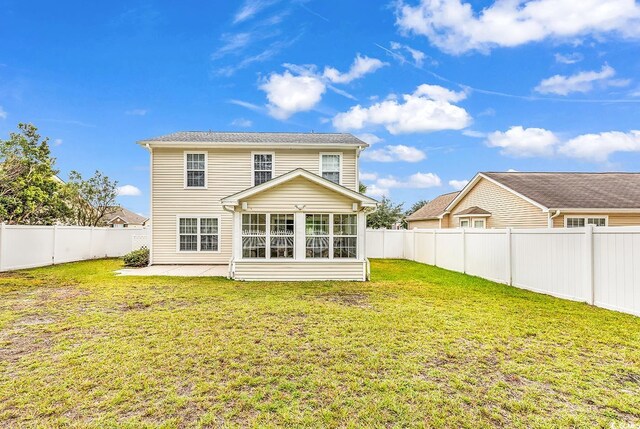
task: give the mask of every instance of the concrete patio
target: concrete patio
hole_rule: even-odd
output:
[[[188,277],[205,277],[207,276],[228,277],[228,265],[156,265],[140,268],[126,268],[116,271],[117,274],[123,276],[165,276]]]

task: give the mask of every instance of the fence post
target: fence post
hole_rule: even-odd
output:
[[[417,237],[417,232],[414,228],[411,232],[412,232],[413,242],[413,256],[412,260],[415,261],[417,261],[416,247]]]
[[[461,232],[462,236],[462,255],[463,273],[467,274],[466,273],[466,228],[462,228]]]
[[[586,275],[587,289],[589,293],[589,304],[594,305],[595,303],[595,292],[594,269],[594,243],[593,236],[594,226],[589,224],[585,230],[585,246],[587,254],[586,259]]]
[[[56,247],[57,233],[57,229],[58,225],[54,223],[53,228],[53,233],[52,248],[51,257],[52,265],[55,265],[56,261],[55,262]]]
[[[511,286],[512,284],[512,227],[507,227],[506,230],[506,283]]]
[[[5,231],[5,223],[1,221],[0,226],[0,271],[1,273],[4,269],[4,263],[3,265],[4,260],[3,255],[4,257],[4,250],[6,238]]]

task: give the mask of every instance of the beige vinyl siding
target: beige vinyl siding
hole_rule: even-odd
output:
[[[259,212],[282,211],[298,211],[296,205],[304,205],[303,211],[308,212],[352,212],[353,200],[310,181],[302,177],[298,177],[271,189],[260,193],[240,202],[247,202],[248,206],[247,211]]]
[[[365,281],[366,261],[355,261],[343,262],[345,261],[317,262],[298,261],[268,262],[238,261],[234,263],[235,267],[235,273],[234,278],[238,280],[257,281],[272,281],[276,280],[283,281],[339,280]]]
[[[506,227],[529,228],[545,228],[548,224],[548,215],[538,207],[498,185],[485,179],[481,178],[476,184],[451,210],[449,227],[454,228],[459,227],[459,218],[453,217],[454,214],[474,206],[487,210],[491,213],[491,217],[487,218],[487,228],[502,228]]]
[[[640,213],[628,214],[630,213],[603,213],[595,214],[573,213],[568,213],[555,217],[553,220],[553,226],[556,228],[563,228],[565,225],[565,217],[599,217],[608,216],[608,226],[640,226]]]
[[[409,221],[408,224],[408,229],[419,228],[432,229],[436,229],[440,228],[440,221],[437,219],[433,220],[423,220]]]
[[[231,258],[232,240],[232,215],[222,209],[220,199],[239,192],[252,186],[252,149],[208,149],[207,189],[184,189],[184,151],[203,151],[191,147],[177,148],[154,148],[152,160],[152,212],[153,216],[152,243],[153,264],[209,264],[228,263]],[[219,253],[204,252],[186,253],[177,251],[177,236],[176,215],[219,216]],[[278,176],[297,168],[304,168],[315,174],[319,173],[319,157],[320,149],[276,149],[264,148],[275,155],[275,175]],[[357,190],[356,177],[356,149],[342,152],[343,164],[342,168],[344,185]]]

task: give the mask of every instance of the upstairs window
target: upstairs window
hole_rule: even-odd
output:
[[[185,187],[190,188],[206,188],[206,153],[185,153]]]
[[[253,186],[259,185],[272,179],[274,175],[274,157],[272,153],[253,153]]]
[[[324,154],[320,153],[320,172],[322,177],[335,183],[340,185],[341,179],[341,154]]]

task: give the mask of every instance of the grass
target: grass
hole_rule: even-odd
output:
[[[232,427],[236,426],[355,427],[637,427],[640,423],[640,318],[528,292],[409,261],[373,260],[370,283],[330,282],[300,283],[241,283],[218,278],[114,277],[113,271],[122,265],[118,260],[98,260],[0,275],[0,426],[79,427]]]

